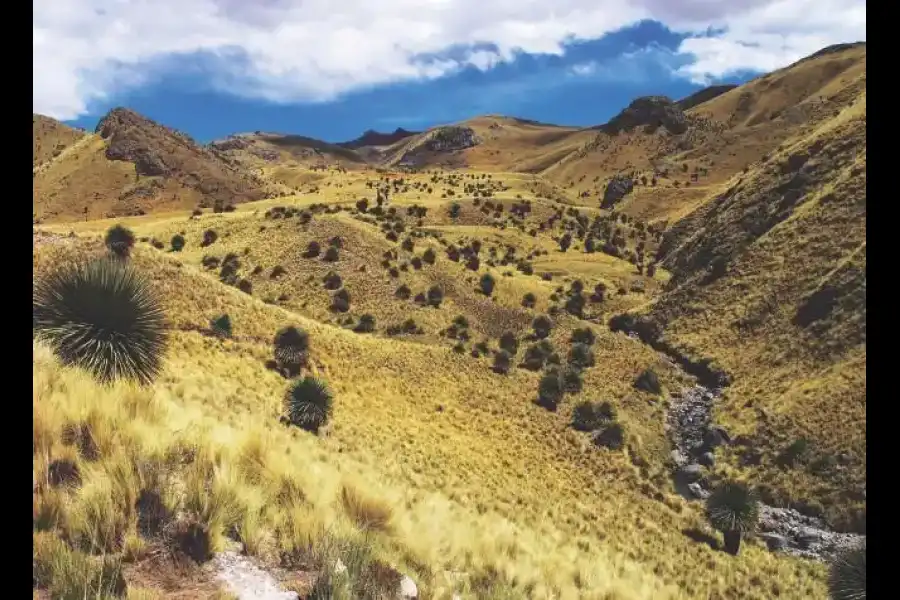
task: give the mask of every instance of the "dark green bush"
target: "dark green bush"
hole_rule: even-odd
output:
[[[522,306],[528,309],[534,308],[536,304],[536,296],[532,293],[526,293],[523,297],[522,302]]]
[[[494,359],[492,368],[494,372],[501,374],[507,374],[510,368],[512,360],[511,354],[505,350],[502,349],[494,354]]]
[[[38,278],[33,287],[33,329],[36,335],[45,340],[64,364],[79,366],[86,369],[102,382],[125,378],[149,384],[160,370],[166,344],[166,327],[164,313],[156,292],[138,272],[120,261],[101,259],[83,265],[67,266]]]
[[[595,445],[607,448],[611,450],[620,450],[624,447],[625,441],[625,431],[623,425],[617,422],[613,422],[594,432],[592,440]]]
[[[424,252],[422,256],[422,260],[426,263],[430,265],[434,264],[436,260],[436,254],[433,249],[427,248]]]
[[[633,385],[636,389],[658,395],[662,392],[662,386],[658,376],[652,368],[647,368],[636,378]]]
[[[479,283],[480,291],[487,296],[491,296],[494,290],[495,285],[495,281],[493,277],[489,273],[485,273],[481,278]]]
[[[439,307],[443,300],[443,291],[440,287],[435,285],[429,288],[427,296],[428,300],[428,304],[436,308]]]
[[[321,252],[321,245],[316,241],[310,241],[304,254],[304,257],[309,258],[315,258],[319,256]]]
[[[499,347],[514,357],[518,351],[519,341],[513,332],[506,332],[501,335],[498,343]]]
[[[323,281],[324,286],[326,290],[335,290],[339,289],[342,285],[342,280],[339,274],[332,271],[324,276]]]
[[[553,326],[552,321],[547,316],[539,315],[532,322],[532,328],[533,328],[535,337],[539,339],[543,339],[549,336]]]
[[[402,300],[408,300],[411,294],[411,290],[407,285],[403,284],[398,287],[395,291],[395,297]]]
[[[344,313],[350,310],[350,297],[349,292],[345,289],[341,289],[332,296],[331,310],[337,312]]]
[[[135,243],[135,237],[132,231],[120,224],[116,224],[107,231],[104,242],[109,252],[118,257],[123,259],[128,258]]]
[[[359,321],[354,330],[359,333],[370,333],[375,330],[376,320],[374,316],[370,314],[366,313],[361,316]]]
[[[201,247],[205,247],[209,246],[214,243],[218,238],[218,234],[214,230],[210,229],[203,232],[203,238],[201,242]]]
[[[185,245],[185,240],[184,236],[180,234],[177,234],[172,237],[170,244],[173,252],[178,252],[182,251]]]
[[[555,411],[563,396],[565,390],[564,383],[557,373],[546,373],[539,382],[537,404],[551,411]]]
[[[326,251],[323,257],[323,260],[329,262],[335,262],[339,260],[339,251],[335,246],[330,246]]]
[[[285,411],[287,420],[292,424],[312,433],[317,433],[328,421],[332,413],[333,403],[333,396],[328,386],[323,380],[308,376],[290,385],[285,397]]]
[[[595,341],[595,336],[593,332],[590,328],[584,327],[586,328],[578,328],[573,331],[570,341],[574,344],[583,344],[591,347]]]
[[[594,353],[589,345],[581,343],[574,343],[571,348],[568,355],[568,360],[569,364],[578,369],[585,369],[594,366],[595,362]]]
[[[222,314],[210,321],[210,329],[217,337],[228,338],[232,337],[232,324],[228,314]]]

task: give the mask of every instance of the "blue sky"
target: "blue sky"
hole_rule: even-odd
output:
[[[167,125],[186,132],[202,143],[233,133],[259,130],[301,134],[333,142],[351,140],[367,129],[391,131],[398,127],[418,130],[483,114],[502,114],[557,124],[589,126],[603,123],[638,96],[657,93],[679,99],[703,87],[673,73],[686,60],[675,53],[684,36],[672,33],[660,23],[645,21],[597,40],[570,44],[563,56],[519,54],[513,61],[483,72],[474,66],[440,79],[384,85],[347,94],[327,102],[286,104],[243,98],[210,88],[203,79],[190,75],[198,69],[183,67],[183,74],[166,75],[146,87],[92,105],[91,113],[69,123],[92,130],[100,116],[111,107],[124,105]],[[738,84],[754,75],[746,72],[723,79]]]
[[[418,130],[483,114],[501,114],[566,125],[602,124],[638,96],[658,93],[678,99],[712,83],[743,82],[758,74],[783,67],[830,44],[865,40],[865,0],[856,0],[610,0],[377,0],[345,0],[339,6],[327,0],[66,0],[33,0],[33,110],[90,130],[109,108],[124,105],[205,142],[233,133],[260,130],[300,134],[331,141],[350,140],[369,128],[387,132],[399,127]]]

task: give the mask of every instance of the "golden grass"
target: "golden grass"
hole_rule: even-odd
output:
[[[78,489],[38,489],[36,504],[52,503],[55,494],[66,498],[57,504],[62,516],[50,530],[96,547],[117,549],[117,536],[135,531],[133,501],[145,482],[156,482],[169,508],[208,525],[214,549],[222,547],[225,534],[236,536],[261,557],[315,545],[324,530],[352,535],[361,514],[391,514],[389,530],[376,528],[373,546],[383,559],[412,574],[431,597],[444,598],[477,584],[535,598],[676,598],[714,595],[769,598],[775,588],[782,597],[823,597],[822,567],[773,556],[753,544],[737,560],[690,541],[680,531],[701,525],[702,517],[671,492],[663,467],[662,407],[629,388],[635,375],[659,359],[647,348],[622,336],[601,332],[595,347],[598,366],[587,372],[584,396],[614,399],[633,438],[625,454],[588,448],[584,437],[565,428],[573,398],[554,416],[531,403],[538,375],[515,369],[507,378],[491,373],[488,361],[455,355],[445,347],[361,336],[257,301],[162,253],[139,247],[134,260],[162,291],[174,329],[165,372],[151,389],[140,390],[123,384],[101,389],[80,372],[59,367],[45,349],[36,345],[34,373],[34,468],[40,482],[51,460],[66,456],[80,464],[84,484]],[[287,382],[263,366],[274,331],[292,321],[311,332],[313,367],[328,380],[337,396],[333,427],[325,439],[279,425],[280,398]],[[63,442],[62,430],[73,423],[89,428],[98,456],[90,461]],[[214,312],[229,312],[239,334],[232,340],[216,340],[196,333]],[[65,256],[96,251],[97,244],[77,242],[61,251],[44,246],[34,257],[38,272]],[[643,475],[630,462],[639,455],[650,465]],[[457,581],[450,572],[466,572],[475,582]],[[357,495],[348,510],[345,488]],[[555,343],[563,345],[565,329],[555,334]]]

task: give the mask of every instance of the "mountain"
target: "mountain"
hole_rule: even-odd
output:
[[[392,145],[408,137],[417,135],[417,132],[408,131],[402,128],[397,128],[393,133],[383,133],[372,130],[368,130],[361,136],[351,141],[337,144],[347,148],[356,149],[367,146],[379,147]]]
[[[53,119],[33,113],[33,169],[37,169],[41,165],[57,157],[64,151],[84,137],[86,132],[65,125]]]
[[[62,151],[35,166],[33,193],[34,212],[40,220],[67,220],[124,216],[148,212],[232,205],[264,198],[267,193],[267,184],[252,174],[193,141],[188,136],[158,124],[128,109],[116,108],[102,118],[93,134],[66,134],[67,127],[44,117],[40,117],[41,131],[35,134],[35,146],[47,147],[48,131],[63,141],[55,143]],[[66,146],[65,139],[75,139]]]

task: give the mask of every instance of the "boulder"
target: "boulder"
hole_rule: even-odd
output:
[[[629,194],[633,191],[634,184],[631,176],[615,175],[607,184],[601,204],[601,208],[607,209],[613,207],[620,202]]]
[[[698,461],[702,466],[710,467],[714,466],[715,462],[715,455],[711,452],[705,452],[698,457]]]
[[[773,533],[764,533],[759,536],[766,544],[769,551],[778,551],[786,549],[788,545],[788,540],[783,536]]]
[[[399,600],[416,600],[418,597],[418,593],[417,586],[413,580],[405,574],[400,581],[399,594],[398,596]]]
[[[730,444],[731,438],[727,431],[722,426],[712,425],[704,432],[703,442],[703,446],[710,450],[723,445]]]
[[[691,494],[696,498],[701,499],[705,499],[710,496],[710,492],[706,490],[697,482],[693,482],[688,485],[688,489]]]
[[[700,464],[693,463],[681,467],[678,471],[678,475],[684,480],[690,482],[695,482],[699,480],[703,477],[703,470]]]

